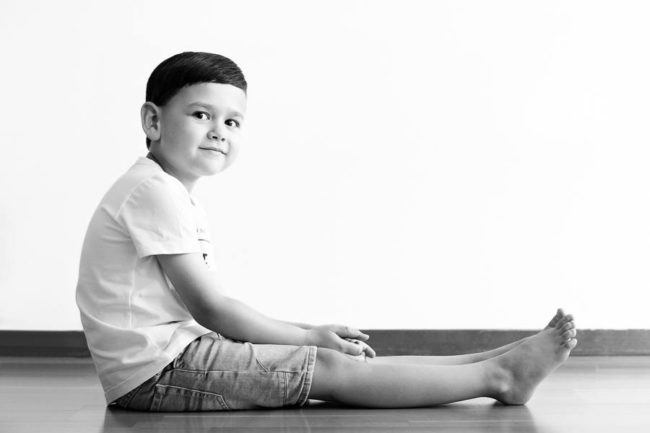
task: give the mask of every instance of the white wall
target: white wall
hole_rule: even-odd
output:
[[[591,328],[650,328],[650,316],[641,294],[650,287],[649,117],[650,113],[650,59],[648,52],[650,6],[644,2],[550,1],[544,2],[494,1],[229,1],[179,2],[141,1],[10,1],[0,2],[0,120],[0,329],[81,329],[74,300],[79,253],[86,225],[102,193],[146,150],[138,118],[148,75],[161,60],[184,49],[223,53],[238,62],[250,81],[247,140],[237,163],[225,173],[202,183],[198,192],[209,212],[227,291],[275,317],[319,323],[340,322],[367,328],[536,328],[560,305],[575,313],[580,326]]]

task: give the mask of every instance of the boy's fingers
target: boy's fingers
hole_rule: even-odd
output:
[[[368,335],[363,333],[359,330],[348,326],[335,325],[334,330],[340,337],[347,338],[352,338],[360,340],[365,341],[369,339]]]
[[[371,358],[373,358],[376,356],[376,352],[368,345],[364,343],[363,343],[365,346],[364,350],[367,356]]]
[[[368,357],[373,358],[376,356],[376,352],[366,343],[357,339],[345,338],[346,342],[352,343],[353,347],[347,344],[341,352],[353,355],[358,356],[364,353]]]
[[[364,353],[366,344],[359,340],[352,339],[348,338],[344,338],[347,342],[344,347],[344,353],[345,353],[357,356]]]
[[[364,354],[368,357],[373,358],[376,356],[376,352],[366,343],[358,340],[350,340],[361,347],[361,354],[366,353]]]

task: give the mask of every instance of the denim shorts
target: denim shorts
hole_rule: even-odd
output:
[[[210,411],[301,406],[307,404],[313,376],[317,347],[311,346],[269,345],[234,341],[213,332],[198,338],[188,345],[184,351],[160,372],[114,402],[119,406],[127,409],[160,412],[175,411]]]

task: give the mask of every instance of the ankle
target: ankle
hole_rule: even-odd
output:
[[[511,390],[513,381],[512,372],[504,363],[502,357],[497,357],[492,359],[487,363],[486,368],[487,397],[496,399],[500,401],[504,401]]]

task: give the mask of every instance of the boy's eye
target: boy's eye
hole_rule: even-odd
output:
[[[198,112],[194,112],[192,115],[198,119],[203,120],[209,120],[209,114],[205,112],[201,111],[196,111]]]
[[[239,121],[232,119],[230,119],[226,121],[226,124],[229,126],[234,126],[239,128],[241,124],[240,123]]]

